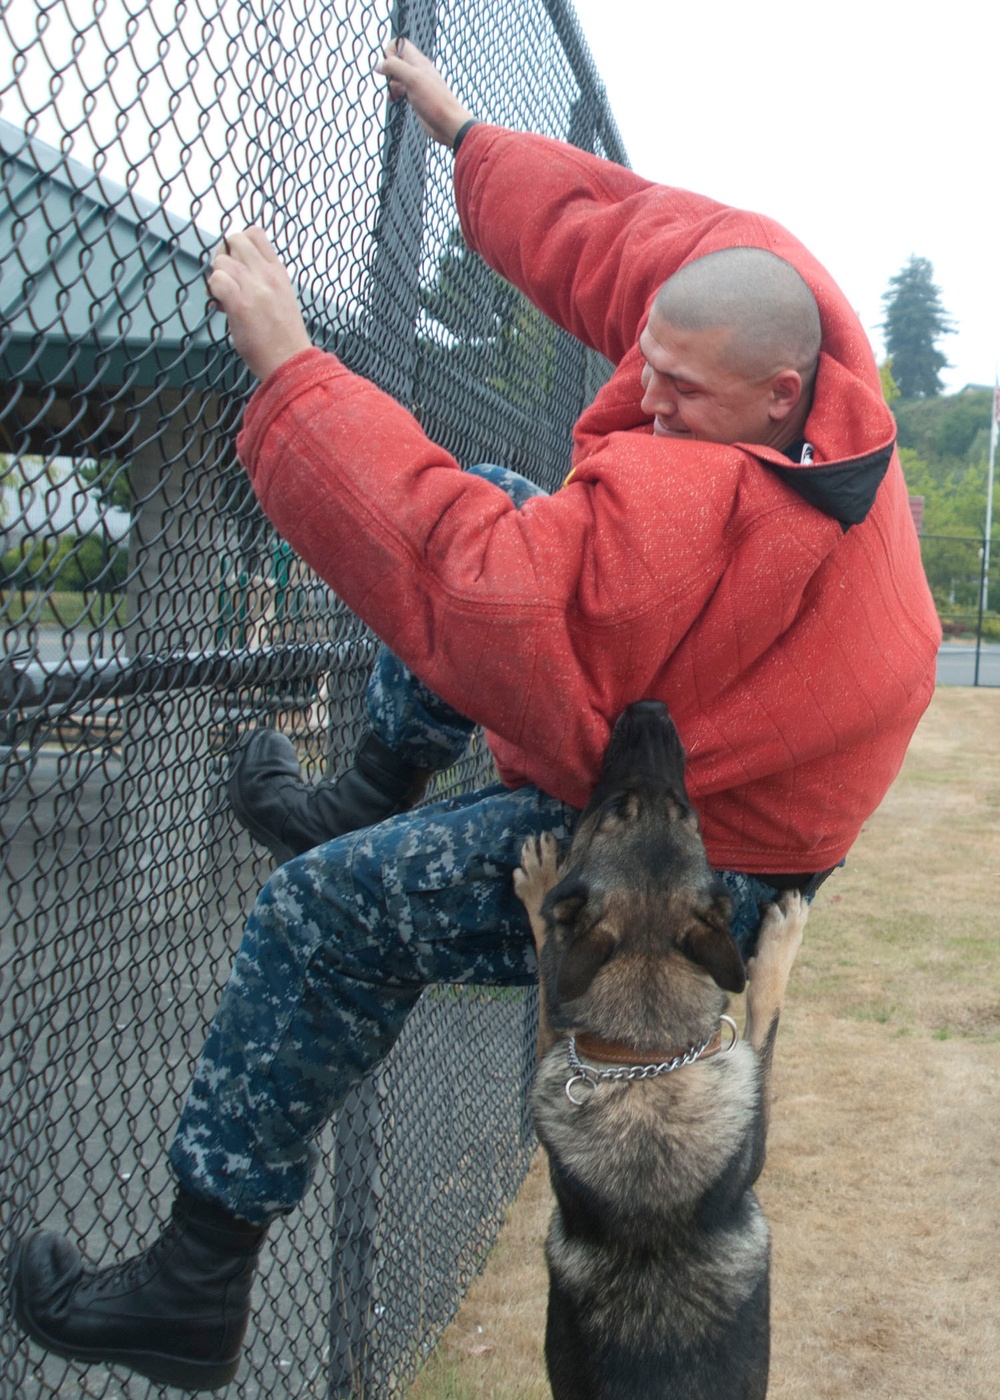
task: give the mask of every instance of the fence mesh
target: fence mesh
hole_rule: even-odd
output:
[[[249,906],[270,867],[233,821],[223,795],[227,754],[249,725],[273,723],[293,738],[310,773],[339,773],[359,740],[373,639],[273,534],[234,461],[234,430],[251,385],[204,300],[204,268],[222,229],[261,223],[292,268],[313,337],[402,401],[463,465],[500,460],[551,488],[567,469],[569,426],[607,368],[555,329],[465,250],[456,225],[448,153],[429,147],[404,107],[389,108],[372,62],[394,28],[436,55],[470,107],[487,119],[558,136],[622,161],[625,155],[571,9],[553,0],[412,0],[395,8],[352,0],[45,0],[4,8],[0,22],[0,162],[0,448],[2,544],[0,1010],[0,1250],[36,1223],[70,1232],[101,1263],[155,1233],[170,1204],[163,1152]],[[400,1396],[481,1259],[532,1150],[524,1103],[532,1056],[531,997],[445,988],[426,992],[391,1058],[358,1090],[323,1140],[318,1187],[268,1250],[249,1351],[233,1395]],[[38,1356],[6,1323],[0,1337],[0,1397],[141,1397],[159,1392],[147,1382]],[[476,744],[437,792],[479,781],[489,760]]]

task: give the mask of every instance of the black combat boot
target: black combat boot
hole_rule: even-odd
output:
[[[98,1270],[87,1264],[70,1241],[53,1232],[37,1231],[20,1240],[11,1269],[15,1316],[26,1333],[45,1349],[67,1359],[125,1367],[155,1382],[193,1391],[211,1390],[229,1383],[236,1374],[250,1308],[251,1288],[266,1227],[252,1226],[216,1206],[179,1192],[167,1227],[149,1249],[122,1264]]]
[[[256,840],[267,846],[280,864],[310,849],[352,831],[366,827],[412,807],[422,795],[432,773],[413,766],[371,733],[362,741],[351,767],[340,778],[311,784],[303,780],[292,741],[272,729],[254,731],[233,758],[227,787],[235,816]]]

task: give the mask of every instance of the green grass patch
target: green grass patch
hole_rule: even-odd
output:
[[[890,1024],[897,1016],[900,1009],[894,1005],[875,1001],[846,1008],[845,1015],[850,1019],[858,1021],[884,1025]]]
[[[90,630],[103,626],[110,628],[124,628],[126,621],[126,597],[123,593],[105,594],[58,591],[40,593],[12,590],[0,590],[0,609],[5,627],[27,623],[35,625],[53,625],[67,629],[83,626]]]

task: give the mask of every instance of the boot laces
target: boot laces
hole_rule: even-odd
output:
[[[176,1224],[171,1220],[157,1239],[145,1250],[121,1263],[98,1271],[92,1280],[94,1291],[99,1294],[136,1287],[146,1282],[158,1270],[162,1257],[173,1243],[176,1233]]]

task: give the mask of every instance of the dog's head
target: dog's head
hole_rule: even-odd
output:
[[[542,966],[553,1024],[563,1029],[573,1024],[610,1037],[628,1032],[655,1042],[666,1023],[677,1023],[681,1008],[719,1003],[721,992],[742,992],[746,981],[742,959],[729,931],[731,902],[724,885],[710,868],[684,781],[684,752],[666,707],[657,701],[631,705],[615,725],[597,786],[582,816],[562,868],[562,877],[542,906],[548,929]]]

